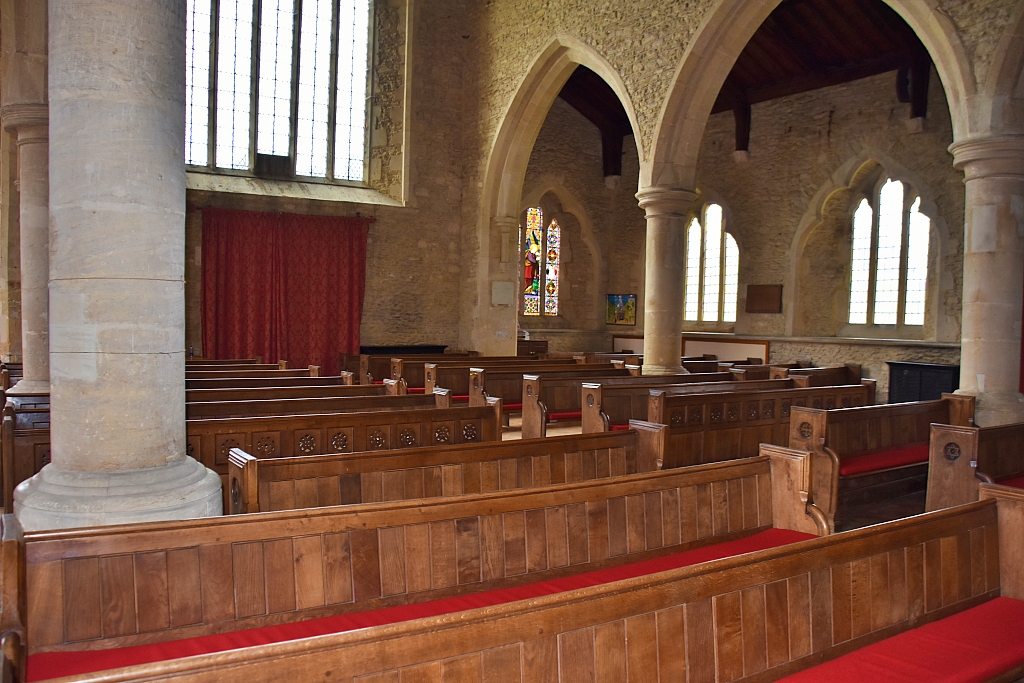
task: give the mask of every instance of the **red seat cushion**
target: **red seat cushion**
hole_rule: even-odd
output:
[[[610,431],[625,431],[630,428],[628,423],[620,423],[616,424],[610,424]]]
[[[407,387],[407,393],[412,394],[425,394],[425,387]]]
[[[655,573],[775,547],[814,538],[810,535],[781,529],[770,529],[744,538],[643,561],[545,581],[425,602],[226,633],[116,649],[33,654],[28,659],[28,681],[35,681],[151,662],[167,660],[342,632],[523,600]]]
[[[469,403],[469,395],[453,395],[451,398],[452,402],[459,403]]]
[[[503,408],[502,408],[504,412],[522,412],[522,403],[506,403],[508,404],[503,404]]]
[[[1024,476],[1019,476],[1021,477],[1017,477],[997,482],[998,484],[1012,487],[1017,488],[1024,488]]]
[[[840,476],[848,476],[872,472],[913,464],[928,462],[928,456],[929,446],[928,442],[922,442],[898,446],[860,454],[843,457],[840,462]]]
[[[567,411],[565,412],[556,412],[548,414],[548,421],[581,419],[582,415],[581,411]]]
[[[379,380],[381,381],[374,381],[373,384],[378,385],[382,385],[384,384],[383,380]]]
[[[787,683],[863,683],[971,683],[985,681],[1024,663],[1024,601],[999,597],[976,607],[880,641],[833,660],[781,679]]]

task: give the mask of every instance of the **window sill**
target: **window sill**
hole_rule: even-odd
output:
[[[245,195],[315,202],[345,203],[401,207],[405,204],[370,188],[307,182],[271,180],[242,176],[225,175],[188,171],[186,175],[186,189],[191,192]]]

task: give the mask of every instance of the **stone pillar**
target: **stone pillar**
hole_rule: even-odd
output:
[[[46,104],[19,104],[5,106],[1,113],[5,129],[15,135],[18,152],[18,166],[21,284],[21,326],[23,357],[23,378],[8,391],[9,396],[47,395],[50,389],[49,374],[48,312],[49,238],[48,122]]]
[[[161,0],[49,0],[50,206],[50,282],[51,463],[15,490],[15,512],[27,530],[208,516],[221,513],[220,478],[185,454],[184,371],[184,70],[185,2]]]
[[[965,172],[965,226],[960,388],[958,392],[977,396],[976,423],[982,427],[1024,421],[1024,397],[1019,391],[1022,319],[1022,304],[1024,300],[1024,137],[990,137],[955,143],[950,147],[955,167]]]
[[[688,190],[654,187],[641,190],[637,195],[640,207],[645,210],[647,221],[643,375],[665,375],[685,372],[680,363],[683,314],[683,300],[686,229],[689,216],[697,195]]]

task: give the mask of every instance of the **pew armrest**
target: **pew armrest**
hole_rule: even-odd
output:
[[[26,636],[24,617],[27,613],[26,605],[25,547],[22,527],[13,514],[5,514],[0,521],[0,584],[0,604],[3,608],[0,614],[0,648],[3,658],[3,681],[24,681],[26,668]]]
[[[603,432],[608,431],[608,426],[602,419],[603,415],[602,408],[602,384],[583,382],[581,386],[581,433],[586,434]]]
[[[502,441],[503,409],[503,403],[501,397],[490,397],[485,395],[486,406],[491,408],[493,412],[494,418],[495,440]]]
[[[657,471],[661,470],[663,465],[668,446],[668,429],[666,425],[637,420],[629,420],[630,429],[637,431],[638,460],[637,465],[639,473]],[[604,416],[606,421],[608,416]]]
[[[258,486],[258,462],[255,457],[238,448],[231,448],[228,457],[228,467],[229,505],[228,514],[238,514],[259,512]]]
[[[963,395],[948,393],[942,393],[941,398],[949,404],[949,422],[951,425],[967,427],[974,426],[975,407],[975,397],[970,395]]]
[[[0,480],[2,480],[3,506],[3,513],[13,513],[13,494],[15,486],[14,449],[14,437],[15,415],[13,403],[9,403],[3,408],[2,425],[0,429],[0,457],[2,461],[0,465]]]
[[[451,408],[451,390],[446,388],[433,387],[432,393],[435,399],[435,406],[438,408]]]
[[[978,499],[978,483],[975,473],[979,442],[979,428],[936,424],[930,424],[929,459],[927,482],[926,512],[973,502]]]
[[[832,528],[824,512],[814,504],[812,494],[814,453],[763,443],[759,447],[760,455],[769,459],[771,467],[772,522],[774,527],[822,536],[829,535]]]
[[[350,386],[354,385],[354,374],[351,372],[342,370],[338,373],[341,378],[341,385]]]
[[[308,367],[309,373],[309,377],[320,377],[322,373],[322,369],[321,366],[315,365],[309,365]]]
[[[1024,489],[982,483],[980,487],[979,496],[980,500],[995,499],[997,503],[999,572],[1000,576],[1000,591],[1002,596],[1024,601],[1024,534],[1020,533],[1024,526]]]

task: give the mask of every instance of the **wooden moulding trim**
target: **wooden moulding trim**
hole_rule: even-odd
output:
[[[55,531],[28,532],[25,537],[29,564],[91,554],[114,554],[122,552],[141,552],[196,545],[198,533],[216,533],[217,542],[222,543],[299,534],[314,534],[444,520],[578,503],[755,476],[771,476],[767,458],[757,457],[678,469],[546,487],[542,489],[520,489],[477,494],[456,498],[418,499],[323,508],[303,509],[243,516],[234,515],[179,521],[155,522]]]
[[[840,534],[653,574],[506,604],[473,609],[439,616],[244,649],[152,663],[80,676],[72,680],[111,683],[216,673],[218,669],[239,665],[249,666],[283,657],[312,655],[362,644],[380,647],[378,658],[391,670],[421,662],[400,662],[401,656],[385,656],[389,640],[410,636],[436,635],[439,631],[472,626],[480,650],[508,643],[490,643],[500,633],[505,638],[530,639],[545,631],[540,624],[559,623],[558,634],[588,626],[598,613],[614,620],[628,616],[617,613],[627,608],[630,614],[642,614],[701,600],[773,579],[803,574],[971,529],[996,523],[995,501],[983,501]],[[999,591],[990,591],[951,606],[939,608],[905,624],[897,624],[826,649],[833,656],[993,598]],[[578,608],[582,603],[606,602],[617,597],[629,597],[628,604]],[[821,660],[812,653],[790,662],[816,663]],[[440,650],[429,661],[459,654]],[[542,611],[551,607],[560,613],[546,618]],[[524,617],[529,623],[519,624],[507,620]],[[703,576],[701,581],[682,583]],[[573,623],[582,620],[591,620],[584,624]]]

